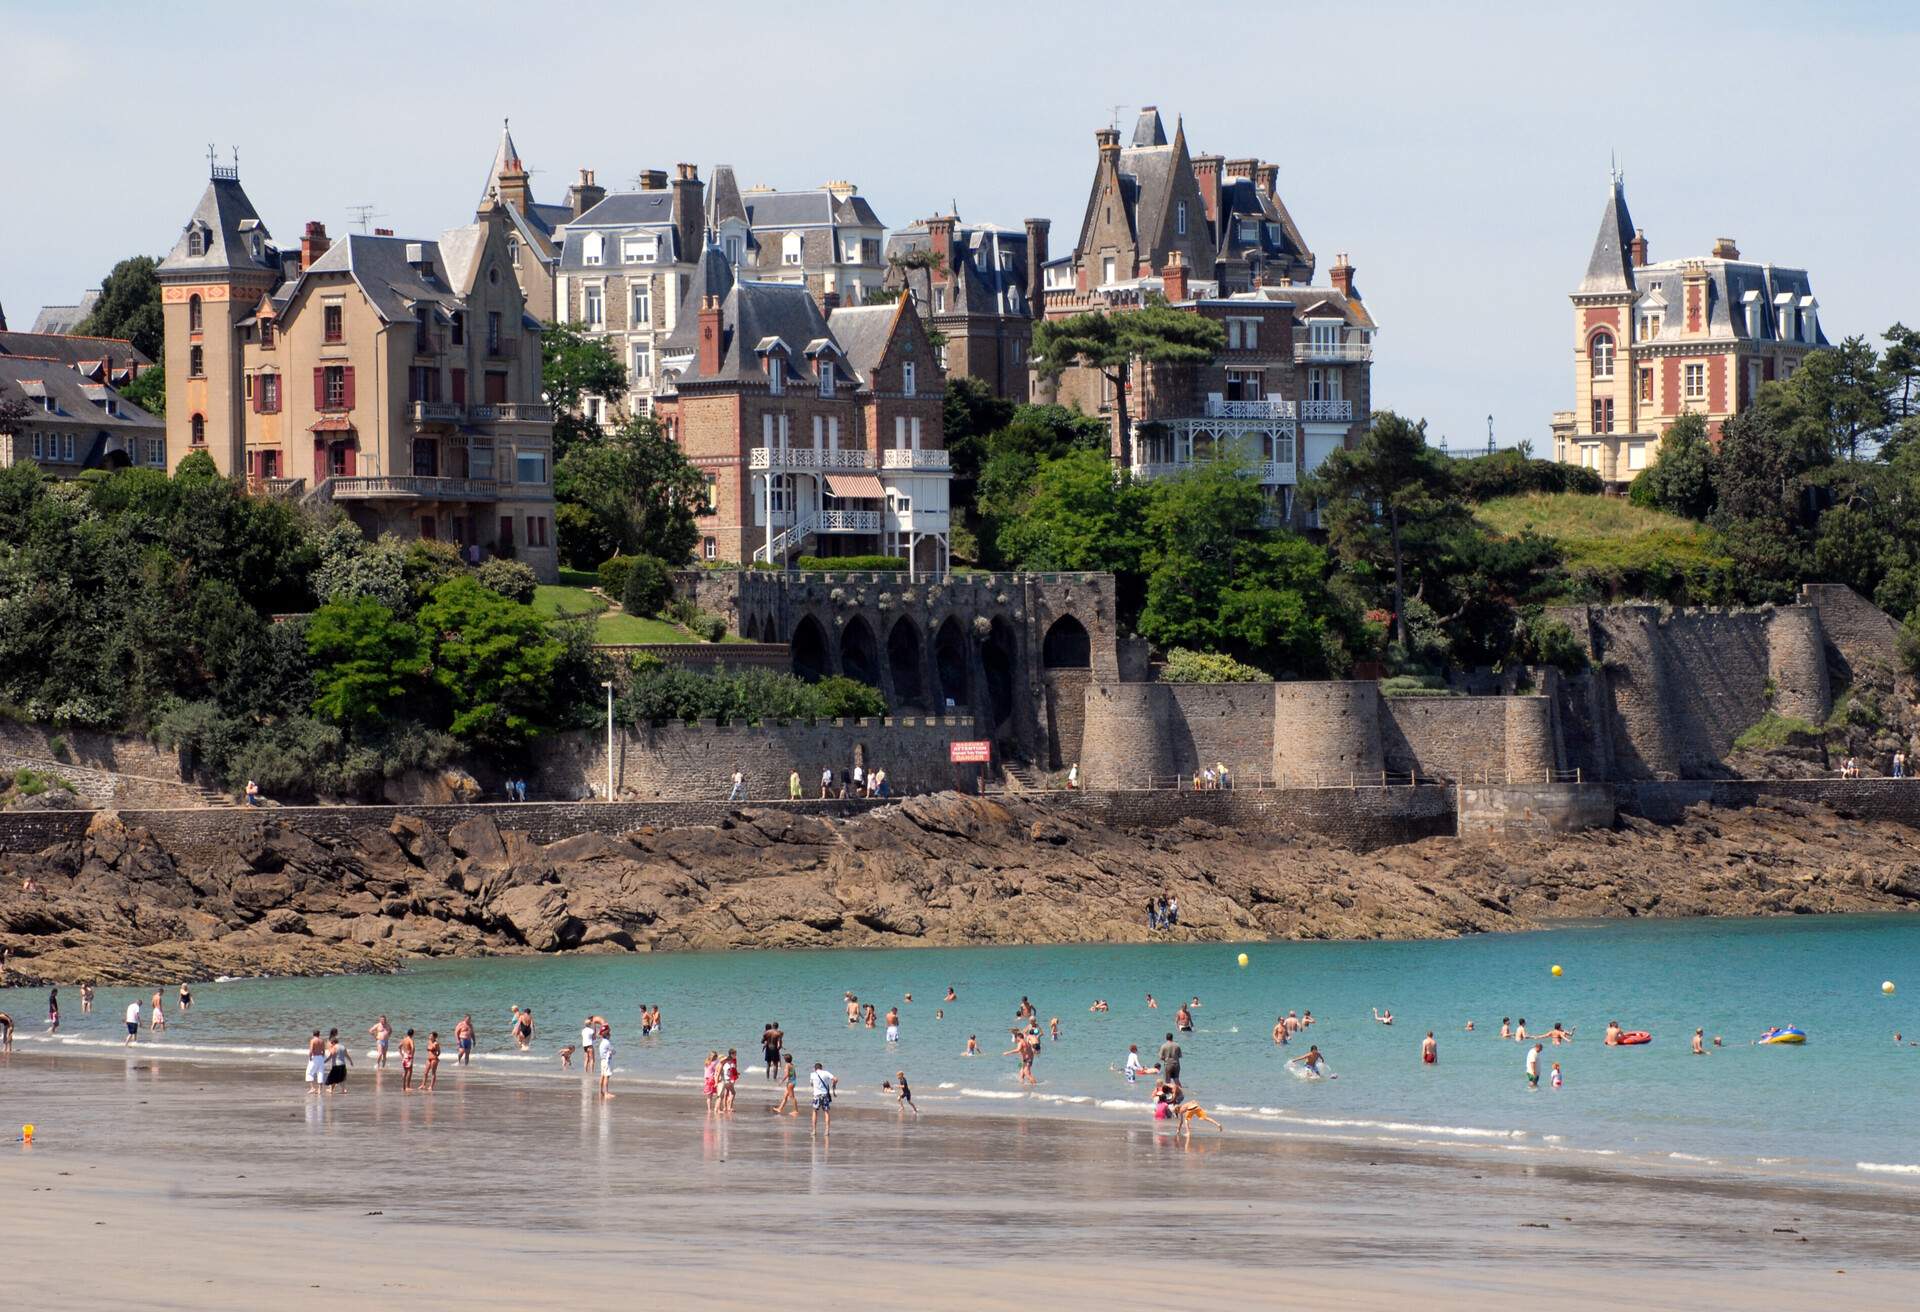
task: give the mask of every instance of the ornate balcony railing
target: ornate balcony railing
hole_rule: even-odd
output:
[[[1347,399],[1335,400],[1304,400],[1299,403],[1300,418],[1307,421],[1332,421],[1347,422],[1352,420],[1352,401]]]
[[[328,481],[331,497],[337,499],[496,500],[501,494],[501,485],[494,480],[412,475],[408,476],[336,476]]]
[[[1259,483],[1265,485],[1287,485],[1297,483],[1297,465],[1292,461],[1265,461],[1255,460],[1245,464],[1245,469]],[[1194,460],[1162,461],[1136,461],[1132,468],[1134,477],[1141,480],[1174,477],[1207,463],[1214,457],[1202,457]]]
[[[882,451],[882,467],[887,469],[946,470],[950,468],[950,455],[946,449],[931,449],[915,450],[890,448]]]
[[[1336,337],[1317,336],[1305,331],[1296,331],[1294,341],[1294,358],[1296,362],[1350,363],[1371,361],[1371,342],[1362,336]]]
[[[817,449],[810,447],[757,447],[750,450],[749,467],[754,470],[787,469],[810,470],[865,470],[874,468],[872,452],[864,449]]]
[[[1205,412],[1208,417],[1244,418],[1285,418],[1294,416],[1295,407],[1293,402],[1277,398],[1269,398],[1254,400],[1235,400],[1209,396]]]
[[[882,511],[824,510],[815,517],[815,530],[822,533],[879,533],[882,529]]]
[[[553,408],[548,404],[503,402],[470,406],[467,413],[472,422],[483,424],[494,423],[530,423],[547,424],[553,422]]]
[[[462,407],[452,403],[415,401],[410,404],[412,422],[417,426],[429,423],[458,423],[461,418]]]

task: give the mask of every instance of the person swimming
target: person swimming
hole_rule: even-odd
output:
[[[1383,1014],[1378,1008],[1373,1008],[1373,1019],[1380,1024],[1391,1026],[1393,1023],[1393,1017],[1390,1008]]]
[[[1316,1045],[1310,1045],[1309,1051],[1301,1056],[1289,1059],[1287,1065],[1301,1065],[1308,1075],[1315,1078],[1321,1078],[1326,1075],[1325,1058]]]

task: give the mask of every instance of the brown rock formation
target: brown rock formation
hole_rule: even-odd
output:
[[[250,843],[215,862],[184,862],[112,813],[101,813],[82,840],[9,861],[0,900],[0,944],[13,949],[11,982],[204,978],[217,974],[308,973],[390,969],[407,956],[539,951],[1144,941],[1146,904],[1155,894],[1178,894],[1182,924],[1168,938],[1417,938],[1525,928],[1568,917],[1729,915],[1880,910],[1920,906],[1920,866],[1909,830],[1788,802],[1731,813],[1695,808],[1681,824],[1663,827],[1628,818],[1618,830],[1483,843],[1435,839],[1360,855],[1306,835],[1232,833],[1196,819],[1153,832],[1105,829],[1046,801],[943,796],[922,797],[843,821],[746,808],[720,826],[575,836],[543,847],[478,815],[442,837],[412,817],[324,844],[269,820]]]

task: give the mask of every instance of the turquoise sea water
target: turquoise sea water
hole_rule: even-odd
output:
[[[563,1079],[555,1054],[592,1011],[613,1022],[618,1080],[683,1086],[694,1101],[708,1049],[739,1048],[747,1100],[763,1097],[758,1037],[766,1020],[779,1020],[803,1072],[818,1059],[841,1077],[843,1096],[880,1105],[879,1083],[905,1068],[922,1109],[1143,1119],[1150,1090],[1114,1073],[1132,1042],[1150,1062],[1180,1003],[1200,997],[1193,1034],[1181,1034],[1186,1087],[1232,1127],[1273,1133],[1466,1146],[1603,1161],[1707,1164],[1785,1174],[1808,1172],[1920,1185],[1920,1132],[1912,1127],[1920,1048],[1893,1044],[1895,1030],[1920,1040],[1920,918],[1872,917],[1612,923],[1442,942],[1092,946],[523,958],[424,963],[398,976],[196,982],[191,1016],[176,1016],[177,980],[99,991],[93,1015],[81,1017],[77,987],[62,987],[63,1034],[44,1041],[44,990],[0,990],[30,1050],[109,1055],[120,1047],[126,1003],[163,986],[172,1028],[154,1041],[143,1027],[139,1055],[283,1064],[297,1084],[308,1030],[336,1026],[356,1037],[357,1080],[367,1078],[365,1029],[384,1011],[399,1031],[439,1029],[451,1067],[453,1023],[470,1011],[481,1034],[474,1078]],[[1022,1089],[1005,1050],[1014,1009],[1024,994],[1063,1032],[1040,1053],[1037,1089]],[[1306,1043],[1277,1048],[1269,1036],[1275,1017],[1290,1009],[1314,1013],[1310,1032],[1338,1079],[1303,1081],[1282,1068]],[[1578,1031],[1575,1043],[1545,1049],[1540,1090],[1526,1087],[1523,1044],[1497,1038],[1501,1017],[1523,1018],[1536,1034],[1559,1022]],[[844,1023],[844,992],[903,1011],[901,1042]],[[539,1031],[531,1055],[515,1052],[505,1034],[513,1003],[533,1007]],[[1751,1041],[1772,1024],[1798,1024],[1810,1035],[1804,1048],[1752,1047]],[[1609,1018],[1655,1035],[1644,1048],[1605,1048],[1599,1040]],[[641,1002],[663,1006],[665,1033],[642,1040],[636,1019]],[[1687,1055],[1695,1026],[1726,1040],[1709,1058]],[[1439,1063],[1422,1066],[1419,1043],[1430,1028],[1439,1042]],[[1552,1061],[1562,1064],[1564,1088],[1546,1087]],[[983,1056],[962,1056],[968,1034],[978,1035]],[[1373,1007],[1394,1012],[1391,1029],[1371,1020]]]

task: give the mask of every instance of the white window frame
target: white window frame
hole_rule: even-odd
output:
[[[658,261],[658,238],[650,235],[623,237],[621,251],[623,264],[652,264]]]
[[[587,328],[604,328],[606,323],[605,308],[605,290],[602,284],[588,284],[583,286],[582,321]]]
[[[630,363],[633,380],[638,384],[650,385],[651,377],[652,354],[650,341],[637,341],[630,344]]]
[[[782,239],[782,266],[795,267],[802,265],[804,252],[803,235],[798,231],[785,233]]]
[[[816,363],[819,378],[818,393],[823,398],[832,398],[835,394],[835,380],[836,370],[832,361],[821,357]]]
[[[1590,376],[1597,380],[1609,380],[1614,377],[1615,359],[1618,343],[1610,329],[1601,328],[1592,334],[1589,341]]]
[[[1703,362],[1685,362],[1682,369],[1683,389],[1683,398],[1688,401],[1704,401],[1707,395],[1707,365]]]
[[[652,326],[651,302],[651,288],[645,280],[630,284],[629,317],[630,327],[640,328]]]
[[[783,395],[785,391],[785,359],[777,353],[769,353],[767,361],[768,392],[773,395]]]
[[[598,266],[604,264],[604,237],[598,233],[589,233],[584,237],[582,247],[582,264],[588,266]]]
[[[1646,469],[1646,442],[1631,442],[1627,444],[1626,455],[1627,468],[1631,471],[1640,471]]]
[[[1188,234],[1188,205],[1184,199],[1176,203],[1176,235],[1183,237]]]
[[[1117,264],[1115,256],[1102,256],[1102,285],[1111,285],[1116,282]]]

